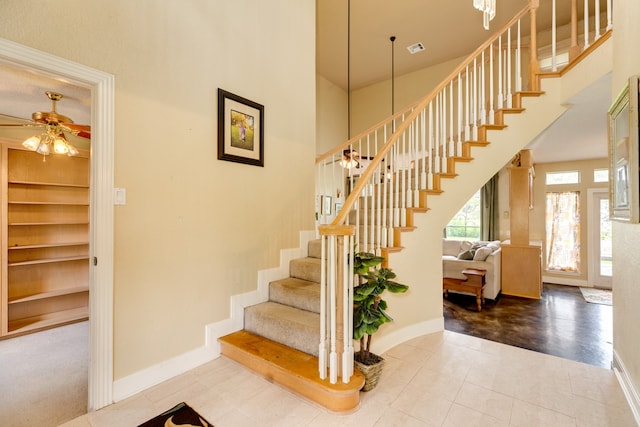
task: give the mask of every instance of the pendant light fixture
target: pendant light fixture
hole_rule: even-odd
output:
[[[350,39],[351,5],[351,1],[348,0],[347,5],[348,7],[347,20],[347,87],[348,103],[347,134],[348,135],[347,140],[351,140],[351,98],[350,75]],[[343,168],[348,169],[359,167],[359,160],[358,162],[359,154],[351,148],[349,149],[343,150],[343,156],[340,162],[340,164]]]
[[[474,0],[473,4],[476,9],[483,12],[483,25],[486,30],[490,29],[489,28],[489,22],[495,17],[496,11],[496,0]]]

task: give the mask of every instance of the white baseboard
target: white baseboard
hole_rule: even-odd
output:
[[[575,279],[567,277],[567,278],[555,276],[542,276],[542,281],[545,283],[573,286],[580,287],[593,287],[588,284],[588,281],[581,279]]]
[[[629,404],[637,424],[640,425],[640,395],[629,374],[629,372],[626,368],[624,363],[617,353],[615,349],[613,351],[613,369]]]
[[[181,355],[149,367],[121,379],[114,381],[113,394],[114,402],[122,400],[178,375],[182,374],[216,358],[212,350],[205,347],[201,347]]]
[[[205,346],[211,349],[217,358],[220,354],[220,346],[217,338],[243,329],[244,313],[244,308],[253,305],[268,301],[269,294],[269,282],[289,277],[289,265],[291,260],[308,256],[308,242],[316,238],[315,230],[310,231],[301,231],[299,236],[300,240],[300,248],[294,248],[284,249],[280,251],[280,265],[277,267],[258,271],[258,279],[257,290],[243,294],[233,295],[230,302],[230,318],[210,324],[205,326]]]
[[[300,247],[280,250],[280,265],[274,268],[258,271],[258,278],[257,291],[231,296],[230,318],[210,324],[205,326],[205,345],[184,354],[162,362],[115,381],[113,385],[113,398],[116,402],[136,394],[173,377],[179,375],[217,358],[220,356],[220,348],[217,338],[239,330],[243,329],[244,308],[268,300],[269,285],[271,281],[289,277],[289,264],[291,260],[307,256],[308,252],[308,242],[316,238],[315,231],[301,231],[300,236]]]
[[[444,317],[438,317],[433,319],[411,325],[384,336],[376,337],[372,342],[372,348],[371,350],[377,354],[381,354],[396,346],[414,338],[424,335],[444,331]]]

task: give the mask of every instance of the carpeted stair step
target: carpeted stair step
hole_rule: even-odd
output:
[[[320,287],[319,283],[304,280],[291,277],[271,282],[269,288],[269,299],[270,301],[316,313],[320,313]]]
[[[307,257],[292,260],[290,261],[289,270],[290,277],[296,278],[313,282],[320,283],[321,275],[321,258]]]
[[[340,380],[335,384],[330,384],[328,379],[323,380],[318,377],[318,359],[312,356],[246,331],[241,331],[219,338],[222,355],[242,364],[270,381],[281,385],[289,390],[333,411],[340,412],[357,409],[359,402],[359,391],[364,384],[364,375],[356,369],[349,383],[345,384]]]
[[[320,314],[269,301],[244,308],[244,326],[245,330],[309,354],[317,356],[320,339]]]
[[[308,246],[308,257],[321,259],[321,241],[320,239],[317,239],[309,241]]]

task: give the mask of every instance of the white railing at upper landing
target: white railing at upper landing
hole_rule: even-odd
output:
[[[440,191],[440,179],[452,170],[456,161],[470,160],[469,146],[486,142],[486,130],[503,128],[503,113],[521,110],[520,99],[529,92],[538,93],[540,74],[559,72],[612,29],[611,14],[612,0],[550,0],[541,8],[537,0],[530,0],[528,5],[477,49],[446,78],[427,95],[405,109],[339,145],[316,160],[316,200],[319,235],[322,239],[323,257],[322,266],[321,337],[319,345],[320,377],[335,383],[339,378],[348,383],[353,371],[352,313],[353,301],[353,279],[350,267],[354,251],[366,251],[385,256],[396,247],[400,230],[411,225],[412,211],[426,209],[426,194]],[[538,20],[551,23],[547,28],[537,28]]]

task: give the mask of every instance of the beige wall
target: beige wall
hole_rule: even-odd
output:
[[[391,79],[352,91],[352,135],[359,133],[391,115]],[[461,63],[464,58],[460,58],[400,76],[396,76],[394,85],[395,99],[395,113],[400,111],[426,95],[438,84],[457,66]]]
[[[638,339],[638,326],[640,322],[640,287],[638,281],[640,274],[640,252],[638,248],[640,241],[640,225],[613,222],[613,287],[614,351],[617,357],[625,366],[636,393],[640,393],[640,339]],[[617,95],[630,75],[640,74],[640,55],[637,44],[640,39],[640,3],[636,0],[616,0],[613,17],[615,28],[613,35],[614,45],[614,69],[612,83],[612,97]]]
[[[257,288],[257,270],[278,265],[280,249],[298,246],[299,231],[313,229],[313,161],[315,153],[315,1],[285,0],[270,3],[247,0],[130,1],[66,0],[60,2],[5,0],[0,3],[0,36],[115,75],[115,186],[127,189],[127,205],[115,207],[115,237],[114,366],[115,380],[204,345],[205,325],[229,317],[229,296]],[[217,94],[218,87],[265,105],[265,168],[217,160]]]
[[[348,139],[348,98],[347,91],[334,84],[322,76],[317,74],[316,79],[316,154],[320,155],[325,153]]]

